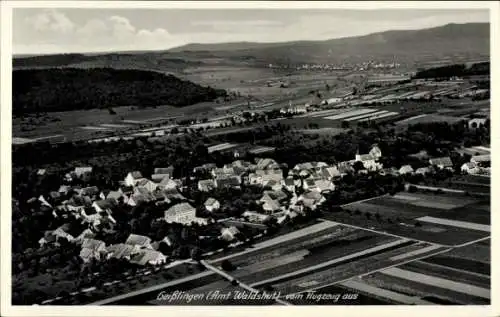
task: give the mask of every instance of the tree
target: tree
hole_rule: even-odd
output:
[[[223,260],[221,264],[221,268],[225,271],[233,271],[237,268],[228,260]]]
[[[350,127],[350,123],[347,121],[342,121],[341,126],[342,128],[347,129]]]

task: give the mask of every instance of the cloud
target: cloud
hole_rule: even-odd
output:
[[[90,37],[94,36],[98,34],[104,34],[108,33],[110,29],[109,28],[108,26],[104,21],[96,19],[94,19],[87,21],[84,25],[77,30],[76,34],[79,36]]]
[[[47,31],[66,34],[72,32],[75,26],[73,22],[64,14],[58,11],[54,10],[45,10],[40,13],[34,16],[26,18],[25,21],[33,27],[37,31],[43,32]]]
[[[59,52],[96,51],[131,50],[145,50],[166,49],[171,47],[186,44],[171,34],[165,28],[148,29],[144,28],[139,29],[132,24],[130,20],[122,16],[114,15],[97,19],[90,19],[78,25],[72,21],[64,14],[55,10],[46,11],[27,17],[25,20],[31,28],[40,33],[35,42],[19,44],[15,50],[24,52],[30,50],[46,53],[51,53],[52,49],[57,49]],[[40,50],[35,48],[39,46]]]
[[[108,20],[111,25],[112,32],[116,39],[121,40],[127,40],[137,35],[136,30],[136,28],[132,25],[128,19],[120,16],[111,16]]]

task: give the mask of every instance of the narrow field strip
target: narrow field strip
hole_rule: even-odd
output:
[[[428,116],[428,114],[423,114],[415,116],[414,116],[406,119],[395,122],[395,124],[400,124],[412,121],[416,119]]]
[[[129,123],[137,124],[141,124],[145,122],[144,121],[138,120],[122,120],[122,122]]]
[[[426,207],[444,210],[450,210],[454,208],[461,207],[457,205],[450,203],[444,203],[433,201],[419,200],[421,201],[411,202],[412,205],[422,207]]]
[[[303,260],[305,256],[309,255],[311,253],[307,250],[302,250],[295,252],[291,253],[282,257],[274,258],[269,260],[261,261],[242,267],[241,270],[243,270],[247,273],[252,273],[265,270],[295,262]]]
[[[397,199],[411,201],[417,201],[422,199],[417,197],[401,194],[397,194],[393,196],[390,198]]]
[[[442,247],[439,245],[432,245],[427,247],[416,250],[403,254],[395,256],[390,258],[391,261],[397,261],[410,257],[417,255],[418,255],[433,251]]]
[[[401,239],[396,241],[395,241],[381,245],[358,252],[341,257],[312,266],[282,275],[261,281],[258,282],[251,285],[253,287],[260,285],[266,284],[280,280],[298,275],[305,273],[323,268],[341,262],[354,258],[361,256],[366,255],[389,248],[405,243],[409,241],[408,239]]]
[[[23,144],[33,142],[36,140],[34,139],[25,138],[19,137],[12,137],[12,143],[15,144]]]
[[[394,267],[384,270],[382,270],[381,273],[395,277],[404,279],[412,281],[419,283],[433,286],[450,290],[457,292],[475,296],[490,299],[490,289],[487,289],[463,283],[453,281],[441,278],[423,274],[401,269]]]
[[[447,270],[458,272],[465,274],[468,274],[484,278],[490,278],[490,276],[488,275],[470,271],[460,269],[449,266],[446,266],[434,263],[429,262],[425,262],[420,260],[415,262],[418,263],[422,263],[426,265],[432,266],[437,268],[441,268]]]
[[[407,304],[412,305],[412,304],[419,305],[434,305],[434,303],[420,299],[421,298],[409,296],[377,287],[361,282],[351,280],[339,284],[339,285],[362,292],[380,297],[398,302],[403,304]]]
[[[346,118],[359,115],[364,114],[370,113],[378,111],[378,109],[358,109],[360,110],[355,110],[332,116],[325,117],[324,119],[335,120],[343,119]]]
[[[131,125],[115,124],[102,124],[99,126],[109,128],[124,128],[131,127]]]
[[[34,140],[38,141],[46,139],[56,138],[59,137],[63,137],[63,135],[61,134],[55,134],[57,135],[52,135],[41,137],[35,138]]]
[[[367,118],[359,120],[357,121],[360,122],[366,122],[364,121],[379,119],[388,117],[398,115],[398,113],[396,112],[388,112],[390,113],[378,114],[380,115],[371,116]]]
[[[82,126],[84,127],[79,127],[80,129],[89,130],[109,130],[109,128],[94,126]]]
[[[460,221],[441,218],[438,218],[427,216],[418,218],[416,219],[419,221],[427,222],[436,224],[452,226],[462,228],[481,231],[490,232],[490,225],[483,225],[475,223]]]
[[[377,115],[387,113],[389,112],[386,110],[381,110],[383,111],[379,111],[372,113],[364,114],[352,117],[345,119],[345,121],[350,121],[357,120],[372,116],[373,115]]]

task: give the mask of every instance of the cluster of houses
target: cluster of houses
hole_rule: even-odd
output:
[[[173,167],[156,168],[150,178],[145,178],[138,170],[128,173],[116,191],[102,190],[95,186],[83,187],[67,185],[61,185],[58,190],[29,200],[28,203],[38,203],[43,211],[51,210],[53,216],[68,219],[68,223],[54,230],[46,231],[39,241],[40,246],[48,244],[60,245],[61,239],[81,246],[80,257],[86,262],[93,258],[99,260],[110,258],[123,258],[140,265],[165,263],[167,257],[157,250],[161,242],[171,245],[171,240],[167,237],[161,241],[152,242],[150,237],[131,234],[125,242],[108,246],[102,241],[93,239],[99,231],[112,232],[116,220],[112,217],[114,208],[120,204],[135,206],[142,202],[153,202],[158,206],[165,205],[164,217],[157,219],[170,223],[178,223],[189,225],[194,222],[203,225],[207,224],[207,219],[196,217],[196,210],[180,192],[182,182],[172,179]],[[70,181],[76,178],[89,180],[92,173],[92,167],[77,167],[75,170],[65,175],[64,180]],[[231,241],[239,231],[235,227],[222,228],[219,238]],[[209,212],[220,208],[220,203],[212,198],[205,201],[205,207]],[[71,231],[69,223],[76,223],[82,232]],[[37,175],[43,175],[46,171],[38,171]]]
[[[113,208],[120,204],[125,204],[133,207],[143,202],[152,202],[159,206],[165,206],[164,216],[160,220],[170,223],[193,224],[206,225],[209,221],[196,215],[196,210],[182,194],[182,181],[172,178],[174,167],[156,168],[149,178],[144,177],[140,171],[129,172],[116,191],[100,190],[95,186],[83,187],[67,185],[61,185],[59,189],[32,199],[27,202],[37,202],[44,208],[51,211],[53,216],[67,218],[72,217],[86,227],[80,234],[71,235],[64,226],[45,233],[39,241],[40,245],[56,243],[62,239],[82,245],[80,256],[87,262],[91,259],[124,258],[139,265],[164,263],[167,257],[157,250],[161,242],[172,245],[168,237],[161,241],[152,242],[150,238],[133,234],[123,243],[106,246],[104,242],[94,239],[97,231],[113,230],[116,221],[113,217]],[[429,165],[415,170],[409,165],[404,165],[399,168],[384,168],[380,162],[383,153],[375,144],[367,154],[356,154],[353,160],[331,164],[323,162],[307,162],[296,165],[285,174],[281,165],[271,158],[259,158],[252,162],[237,160],[222,167],[209,163],[196,167],[193,172],[209,176],[198,181],[197,186],[199,191],[209,192],[217,188],[238,188],[244,185],[261,186],[264,190],[261,198],[256,201],[262,208],[261,212],[245,211],[239,221],[256,225],[261,224],[272,216],[280,223],[295,217],[309,209],[314,210],[326,200],[324,195],[335,190],[334,180],[355,172],[354,165],[358,165],[358,173],[369,171],[396,175],[415,174],[428,174],[437,169],[453,169],[453,163],[450,157],[428,158]],[[473,156],[468,163],[463,164],[461,172],[471,174],[490,174],[490,154]],[[75,179],[89,180],[92,175],[92,167],[76,167],[73,171],[65,175],[64,179],[68,182]],[[219,238],[231,241],[235,239],[239,232],[236,227],[229,225],[221,229]],[[217,211],[221,207],[220,202],[213,198],[208,198],[203,205],[209,213]],[[428,159],[424,153],[418,153],[412,156]],[[43,176],[47,171],[41,170],[36,173]]]
[[[472,156],[469,162],[465,163],[461,166],[461,171],[464,173],[474,175],[491,175],[491,159],[490,154],[484,154],[480,155]]]

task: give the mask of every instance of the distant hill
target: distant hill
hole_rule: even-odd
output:
[[[171,75],[167,75],[156,72],[137,70],[118,70],[110,68],[78,69],[66,68],[18,70],[13,71],[13,114],[19,114],[56,111],[66,111],[99,108],[108,108],[120,106],[130,106],[147,107],[165,105],[180,107],[186,106],[201,102],[210,101],[226,94],[225,90],[218,90],[208,87],[203,87],[189,81],[185,81]]]
[[[181,71],[186,68],[213,63],[219,64],[261,66],[271,63],[354,63],[371,59],[411,63],[441,59],[450,59],[454,62],[477,58],[488,59],[490,49],[490,35],[488,23],[470,23],[466,24],[451,24],[433,28],[418,30],[389,31],[360,36],[335,39],[323,41],[301,41],[278,43],[260,43],[244,42],[213,44],[190,44],[165,51],[79,54],[70,54],[22,57],[12,59],[14,69],[41,67],[62,67],[87,68],[96,67],[129,68],[169,72]]]
[[[386,31],[362,36],[342,38],[323,41],[303,41],[279,43],[251,43],[247,42],[214,44],[190,44],[169,50],[173,52],[191,52],[196,51],[217,53],[233,56],[237,54],[251,55],[258,60],[285,62],[328,62],[353,59],[363,60],[372,58],[377,59],[395,57],[399,60],[404,59],[410,60],[428,57],[433,58],[438,58],[462,54],[489,56],[489,23],[468,23],[466,24],[451,24],[433,28],[418,30]]]

